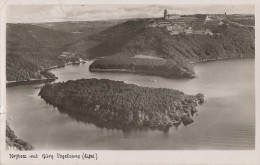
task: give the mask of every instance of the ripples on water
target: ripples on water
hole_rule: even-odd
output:
[[[84,122],[82,120],[73,118],[66,114],[62,113],[52,106],[47,104],[38,96],[39,90],[34,88],[41,85],[32,85],[7,88],[7,107],[8,119],[11,126],[19,137],[33,144],[38,149],[167,149],[254,149],[255,141],[255,130],[254,65],[254,59],[244,59],[242,60],[232,60],[211,62],[196,64],[195,68],[199,78],[193,79],[170,79],[153,76],[117,73],[89,73],[88,68],[90,62],[84,65],[70,66],[63,68],[52,70],[53,73],[59,77],[58,81],[66,81],[70,79],[74,80],[82,78],[105,78],[122,81],[143,86],[170,88],[181,90],[189,94],[204,93],[206,97],[206,101],[203,105],[198,107],[199,111],[199,115],[194,117],[194,123],[185,127],[182,125],[177,128],[171,127],[168,132],[146,129],[109,129]],[[155,79],[156,82],[150,81]]]

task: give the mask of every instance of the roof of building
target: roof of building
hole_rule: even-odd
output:
[[[170,23],[177,24],[185,24],[185,22],[183,21],[173,21]]]
[[[171,24],[171,22],[163,21],[159,22],[157,23],[159,24]]]
[[[167,14],[167,16],[179,16],[181,15],[175,14]]]

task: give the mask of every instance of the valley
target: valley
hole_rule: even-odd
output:
[[[243,16],[240,17],[231,15],[182,15],[177,18],[172,20],[161,18],[151,18],[124,20],[84,22],[41,23],[39,24],[7,24],[7,81],[20,81],[49,78],[54,80],[55,76],[47,76],[41,73],[50,68],[62,67],[68,64],[78,63],[90,59],[97,59],[93,66],[96,69],[123,69],[129,66],[123,64],[119,67],[99,61],[99,57],[106,57],[105,61],[115,60],[114,63],[120,62],[120,59],[112,58],[122,56],[128,58],[140,54],[157,57],[167,60],[171,60],[174,64],[173,68],[180,68],[170,70],[177,76],[182,75],[181,71],[186,69],[188,75],[194,75],[194,70],[191,63],[210,60],[254,57],[255,48],[254,43],[254,29],[252,28],[238,26],[229,22],[229,20],[238,21],[248,24]],[[65,58],[63,55],[64,51],[73,54],[73,58]],[[254,16],[248,15],[246,20],[254,20]],[[195,77],[193,76],[182,76],[185,77]]]

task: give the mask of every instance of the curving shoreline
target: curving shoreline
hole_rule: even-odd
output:
[[[20,81],[10,81],[6,83],[6,87],[10,87],[24,85],[29,85],[42,83],[46,83],[55,81],[57,78],[52,78],[50,79],[35,79]]]
[[[61,116],[66,116],[74,121],[74,129],[80,130],[83,128],[82,127],[87,129],[89,127],[90,131],[93,126],[97,129],[96,131],[100,130],[101,129],[116,130],[120,132],[123,131],[127,131],[132,132],[136,130],[144,132],[152,132],[152,134],[161,133],[163,133],[161,131],[157,130],[157,129],[153,131],[153,129],[147,127],[141,128],[134,128],[130,127],[122,128],[117,128],[119,129],[113,127],[107,123],[101,123],[104,125],[99,125],[89,122],[83,118],[80,119],[73,116],[71,114],[67,115],[69,113],[65,112],[58,112],[60,111],[56,112],[55,112],[53,117],[61,114]],[[209,63],[195,65],[195,68],[203,68],[209,71],[206,72],[210,72],[210,70],[206,69],[205,66],[210,66],[207,68],[211,68],[212,64],[214,66],[224,66],[222,65],[228,66],[234,63],[239,63],[239,65],[235,65],[238,67],[243,65],[240,64],[244,64],[244,60],[246,64],[248,60],[254,63],[254,59],[241,59],[238,60],[231,60],[213,63],[209,62]],[[199,116],[194,117],[195,122],[188,127],[193,127],[198,128],[197,125],[198,124],[208,119],[201,116],[206,115],[211,113],[210,111],[206,112],[206,107],[210,104],[211,104],[209,99],[206,104],[200,107],[198,107],[199,111]],[[69,68],[73,68],[73,71],[77,71],[78,67],[76,66],[70,66],[70,67],[60,69],[57,72],[57,76],[59,77],[68,71],[72,70]],[[88,67],[87,66],[92,62],[87,62],[86,65],[81,65],[80,69],[81,73],[83,73]],[[175,134],[176,130],[177,129],[173,127],[166,133],[170,133]],[[191,129],[187,128],[182,125],[181,125],[178,130],[182,130],[186,131]],[[212,97],[209,95],[211,94],[206,91],[204,91],[205,96],[208,95],[207,97]],[[54,109],[52,105],[48,105],[48,109],[50,108],[57,111],[57,107]],[[158,80],[157,84],[149,83],[153,86],[157,86],[158,82],[162,82]],[[108,77],[103,75],[105,74],[100,74],[101,77]],[[77,123],[81,123],[79,127],[77,127]],[[78,74],[79,79],[80,78],[82,74]],[[140,81],[144,79],[142,79],[137,79],[137,81]],[[48,113],[48,116],[52,115],[52,113]],[[202,72],[199,72],[200,77],[203,78],[200,73]],[[232,74],[235,71],[231,71],[231,76]],[[198,90],[196,91],[200,92],[203,90]],[[35,143],[35,147],[39,144]],[[169,81],[171,81],[168,79],[163,79]],[[43,102],[45,100],[39,99]],[[81,117],[84,115],[77,115]],[[133,76],[131,73],[129,76]],[[190,80],[192,81],[196,81],[198,80]],[[180,90],[185,88],[179,88]],[[63,117],[59,117],[56,119],[58,119]],[[55,120],[51,122],[55,123]],[[82,135],[84,140],[84,135],[80,134]],[[215,117],[214,113],[212,116]],[[209,122],[208,122],[204,124],[211,123]],[[69,79],[69,78],[65,80],[63,81],[65,81]],[[37,98],[39,96],[34,96]],[[213,68],[217,68],[219,67],[215,67]],[[198,126],[201,128],[203,127]],[[175,82],[175,80],[172,81]],[[214,132],[213,129],[212,132]],[[56,75],[56,70],[55,73]],[[221,84],[221,79],[220,82]],[[141,82],[144,83],[146,82]],[[221,119],[220,122],[221,124]],[[19,126],[18,129],[19,131]],[[191,135],[186,135],[189,136]]]
[[[189,69],[186,69],[189,67],[183,67],[176,66],[168,68],[169,69],[160,70],[161,68],[156,69],[152,67],[154,66],[150,66],[146,64],[143,65],[142,68],[138,68],[141,66],[135,66],[135,64],[129,64],[129,60],[119,65],[117,64],[113,64],[114,63],[116,63],[115,58],[114,60],[112,56],[112,63],[111,65],[111,62],[107,62],[107,60],[111,60],[110,58],[105,58],[97,59],[90,65],[89,70],[91,72],[109,72],[124,73],[128,73],[143,74],[159,76],[169,78],[196,78],[198,77],[195,72]],[[188,63],[192,65],[198,63],[209,62],[225,60],[239,59],[254,58],[247,55],[243,56],[242,57],[242,54],[240,58],[236,57],[216,58],[197,61],[192,61]],[[156,58],[151,60],[156,61]],[[159,60],[157,61],[161,60],[163,59],[157,59]]]
[[[230,57],[222,58],[210,59],[198,61],[190,62],[192,64],[202,63],[206,62],[210,62],[221,61],[228,60],[243,59],[252,59],[253,58],[254,60],[255,57],[246,56],[244,57],[239,57],[241,58],[235,57]]]
[[[29,85],[43,83],[48,83],[53,82],[57,79],[59,78],[57,77],[53,74],[49,72],[50,70],[59,68],[63,68],[69,65],[78,65],[82,63],[83,64],[87,62],[85,60],[81,62],[72,63],[68,63],[64,65],[50,67],[45,69],[42,71],[40,72],[45,73],[47,73],[47,78],[36,79],[32,79],[19,81],[6,81],[6,87],[10,87],[24,85]],[[51,78],[48,78],[49,77]]]
[[[146,70],[140,70],[138,71],[126,69],[101,69],[93,68],[89,70],[93,72],[106,72],[125,73],[131,73],[142,74],[146,74],[158,76],[162,76],[163,72],[158,72],[156,73],[152,71]],[[54,81],[59,78],[54,75],[54,78],[37,79],[33,79],[20,81],[6,81],[6,87],[10,87],[24,85],[29,85],[41,83],[45,83],[54,82]],[[235,58],[229,57],[225,58],[211,59],[194,62],[189,62],[192,64],[194,64],[208,62],[220,61],[225,60],[240,59],[255,58],[253,57],[246,57],[248,56],[240,58],[234,57]],[[48,71],[54,69],[66,67],[67,65],[71,65],[84,64],[87,62],[85,61],[82,62],[74,64],[70,64],[50,67],[44,70]],[[198,77],[194,74],[193,76],[189,77],[190,78],[196,78]],[[176,77],[175,75],[175,78],[183,78],[181,77]],[[170,77],[166,75],[165,75],[165,77]]]
[[[161,71],[160,73],[160,71],[156,72],[147,70],[137,70],[121,69],[100,69],[94,68],[89,70],[91,72],[108,72],[123,73],[128,73],[143,74],[158,76],[166,77],[168,78],[172,78],[172,76],[170,76],[167,74]],[[198,77],[195,74],[191,75],[187,76],[188,79],[189,78],[194,78]],[[174,78],[186,78],[186,77],[178,76],[174,76]]]

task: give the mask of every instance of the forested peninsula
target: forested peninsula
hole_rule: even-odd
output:
[[[171,78],[192,78],[196,77],[193,65],[189,65],[189,61],[188,63],[187,59],[185,64],[185,59],[178,61],[172,59],[152,58],[134,58],[127,56],[113,55],[115,56],[111,56],[104,58],[99,59],[95,61],[90,65],[89,70],[89,71],[102,72],[108,72],[106,71],[113,72],[125,72],[138,73],[154,75],[166,77]]]
[[[183,92],[177,90],[162,88],[157,88],[143,87],[131,84],[127,84],[123,82],[104,79],[82,79],[74,81],[70,80],[66,82],[47,84],[43,86],[39,94],[46,102],[60,109],[61,111],[69,113],[74,113],[90,117],[94,122],[113,123],[128,126],[138,127],[145,126],[156,128],[164,128],[182,124],[187,125],[193,122],[192,116],[196,113],[198,104],[202,104],[204,102],[204,98],[203,94],[191,95],[184,94]]]

